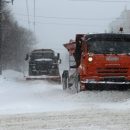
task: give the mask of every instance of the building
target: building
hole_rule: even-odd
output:
[[[121,14],[120,16],[110,23],[109,30],[109,32],[118,33],[122,32],[125,33],[130,33],[130,10],[125,9]],[[123,28],[123,32],[122,30]]]

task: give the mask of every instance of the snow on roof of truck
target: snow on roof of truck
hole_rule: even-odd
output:
[[[69,51],[70,55],[73,55],[75,51],[76,46],[75,41],[71,41],[68,43],[62,45]]]
[[[33,50],[32,53],[41,53],[45,52],[49,53],[53,53],[55,52],[51,49],[35,49],[37,50]]]

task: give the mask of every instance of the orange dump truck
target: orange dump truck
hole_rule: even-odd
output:
[[[69,51],[69,55],[74,57],[75,65],[71,66],[71,64],[69,70],[65,70],[62,75],[63,87],[65,89],[74,85],[78,91],[91,90],[95,89],[96,90],[108,90],[112,89],[117,90],[125,90],[130,88],[130,34],[119,34],[107,33],[104,33],[100,34],[86,34],[88,35],[82,34],[77,34],[76,37],[75,41],[64,44],[64,47]],[[70,73],[72,69],[73,69],[73,73]]]

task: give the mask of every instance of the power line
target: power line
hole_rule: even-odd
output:
[[[51,17],[44,16],[34,16],[36,17],[38,18],[49,19],[55,19],[68,20],[75,20],[88,21],[93,21],[97,20],[95,21],[109,20],[115,20],[114,16],[113,18],[80,18],[76,17],[78,18],[74,17],[76,18],[72,17],[59,17],[55,16],[53,17],[49,16]],[[15,15],[19,16],[23,16],[27,17],[28,15],[24,14],[19,14],[15,13]],[[126,18],[116,18],[119,19],[128,19]],[[32,17],[35,17],[33,16],[31,15],[28,16]]]
[[[94,25],[90,24],[86,24],[76,23],[68,23],[54,22],[47,22],[35,21],[36,22],[35,23],[40,24],[51,24],[49,25],[53,24],[51,25],[57,25],[62,26],[60,25],[67,26],[84,26],[82,27],[86,26],[89,27],[87,26],[93,27],[91,26],[95,27],[100,26],[98,27],[105,26],[107,26],[102,24],[102,22],[99,26],[99,24],[92,24]],[[21,22],[22,21],[27,22],[27,21],[28,20],[24,19],[19,18]],[[32,23],[33,25],[34,21],[30,21],[30,23]],[[103,22],[104,22],[104,21],[103,20]],[[128,27],[129,27],[129,26],[128,25]]]
[[[37,24],[48,24],[52,25],[65,26],[75,26],[86,27],[84,26],[89,27],[99,27],[104,26],[106,25],[101,25],[95,24],[91,25],[93,24],[89,25],[90,24],[84,24],[70,23],[63,23],[51,22],[47,22],[35,21]],[[27,20],[19,19],[26,22],[27,22]],[[35,22],[31,21],[29,22],[33,24]]]
[[[123,0],[71,0],[69,1],[74,1],[87,2],[103,2],[101,3],[106,2],[113,3],[111,2],[116,3],[124,3],[128,2],[126,3],[130,2],[130,1],[126,0],[125,1]]]
[[[29,12],[28,0],[26,0],[26,7],[28,20],[29,30],[30,28],[30,18],[29,15],[30,17]]]

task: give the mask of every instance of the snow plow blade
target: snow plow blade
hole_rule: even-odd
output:
[[[59,76],[53,76],[44,75],[40,76],[28,76],[27,75],[26,80],[44,80],[56,82],[61,83],[61,77]]]

